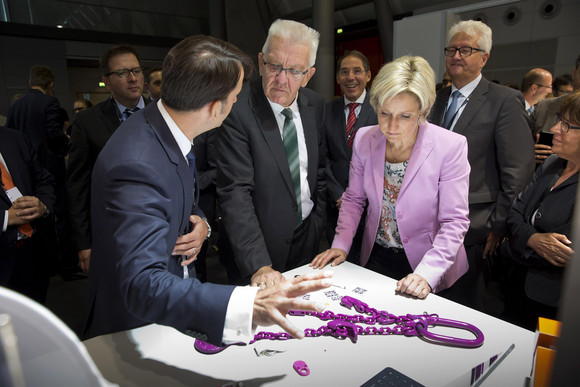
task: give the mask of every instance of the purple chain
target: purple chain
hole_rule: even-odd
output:
[[[419,336],[428,341],[463,347],[478,347],[482,345],[484,340],[484,335],[477,327],[464,322],[440,318],[437,314],[410,315],[410,314],[397,316],[385,311],[380,311],[370,307],[365,303],[355,298],[348,296],[342,296],[341,305],[349,309],[354,308],[359,314],[354,315],[336,314],[331,311],[318,312],[291,310],[287,314],[294,316],[309,316],[316,317],[323,321],[330,321],[326,324],[316,329],[308,328],[304,331],[306,337],[330,336],[340,338],[350,338],[353,343],[357,342],[358,335],[392,335]],[[445,326],[467,330],[475,335],[475,339],[465,339],[436,334],[427,329],[435,326]],[[261,331],[256,334],[250,344],[260,340],[285,340],[294,339],[291,335],[285,332],[280,333]],[[196,339],[195,346],[198,351],[207,354],[218,353],[227,347],[216,347]],[[379,326],[363,327],[356,323]],[[396,324],[390,328],[384,325]]]

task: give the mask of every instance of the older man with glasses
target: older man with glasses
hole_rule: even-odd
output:
[[[464,241],[470,267],[468,272],[451,288],[446,296],[463,304],[482,310],[485,291],[485,273],[489,267],[490,258],[506,232],[506,218],[514,198],[527,184],[534,169],[532,137],[530,133],[522,95],[519,91],[487,81],[480,73],[489,58],[492,44],[492,30],[483,23],[476,21],[462,21],[451,27],[448,35],[449,43],[444,49],[447,70],[452,80],[452,85],[439,91],[429,118],[430,122],[447,128],[465,136],[468,142],[468,157],[471,168],[469,191],[469,212],[470,226]]]
[[[89,268],[91,245],[91,218],[90,209],[91,173],[97,157],[115,130],[136,111],[145,107],[150,100],[142,97],[144,85],[143,69],[140,64],[138,53],[132,47],[124,46],[117,46],[106,51],[101,57],[100,64],[102,79],[106,87],[111,93],[111,97],[91,108],[79,112],[74,119],[71,131],[71,141],[67,175],[67,187],[69,198],[69,210],[72,228],[72,239],[78,252],[80,268],[87,274]]]
[[[261,288],[271,287],[284,280],[280,272],[291,269],[311,261],[318,251],[318,246],[325,219],[325,156],[323,151],[325,138],[324,119],[325,103],[321,96],[305,87],[315,72],[314,67],[320,34],[302,23],[286,20],[277,20],[271,26],[264,46],[258,57],[260,78],[245,85],[235,105],[217,134],[217,191],[226,239],[220,250],[223,262],[227,264],[230,281],[234,283],[250,283]]]

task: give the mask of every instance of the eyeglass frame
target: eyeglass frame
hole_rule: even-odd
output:
[[[555,114],[556,121],[555,125],[559,124],[560,122],[560,128],[562,132],[567,133],[568,133],[570,129],[580,130],[580,126],[572,125],[561,117],[559,113]],[[564,128],[567,127],[567,129]]]
[[[548,86],[537,83],[535,83],[533,84],[541,87],[552,89],[553,88],[552,85],[548,85]]]
[[[282,66],[275,64],[266,62],[263,58],[262,60],[263,64],[266,68],[266,70],[272,74],[276,74],[274,75],[277,76],[283,71],[285,71],[287,76],[288,76],[288,72],[290,72],[290,76],[295,80],[300,80],[303,76],[307,74],[310,69],[310,68],[304,71],[297,70],[292,68],[283,68]],[[276,70],[277,71],[271,71],[271,69],[267,67],[269,66],[273,66]]]
[[[473,47],[446,47],[443,49],[445,57],[451,57],[455,56],[456,53],[459,52],[460,57],[468,57],[472,55],[474,50],[480,52],[485,53],[485,50]],[[462,49],[470,49],[470,50],[469,54],[465,55],[464,56],[461,52]],[[448,50],[454,50],[453,54],[449,55],[447,54]]]
[[[136,77],[143,75],[144,68],[142,67],[136,67],[129,69],[125,69],[127,68],[115,70],[105,74],[105,76],[109,76],[113,74],[117,75],[120,79],[124,79],[129,77],[129,74],[133,74]],[[123,75],[121,74],[126,74],[127,75]]]

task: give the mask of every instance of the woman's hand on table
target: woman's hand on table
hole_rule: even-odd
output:
[[[331,248],[317,255],[309,265],[311,267],[315,269],[319,268],[320,269],[324,268],[331,260],[331,266],[336,266],[340,264],[346,260],[347,254],[344,250],[337,248]]]
[[[421,276],[415,273],[411,273],[397,282],[396,291],[414,296],[420,298],[420,299],[424,298],[431,292],[431,288],[427,281]]]
[[[553,233],[535,233],[527,240],[527,246],[531,248],[539,255],[555,266],[562,267],[566,266],[569,262],[574,251],[570,246],[572,242],[563,234]]]

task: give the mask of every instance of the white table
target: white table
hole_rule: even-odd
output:
[[[483,386],[525,386],[531,369],[534,343],[534,333],[432,294],[423,301],[395,294],[396,281],[347,262],[334,269],[334,287],[310,294],[310,299],[328,303],[328,309],[336,313],[353,314],[357,312],[340,306],[340,300],[333,301],[325,292],[334,291],[341,296],[347,295],[357,298],[378,310],[385,310],[395,315],[435,313],[444,318],[468,322],[478,327],[485,335],[484,345],[477,348],[461,348],[430,343],[417,337],[390,336],[359,336],[356,345],[349,339],[341,340],[330,337],[306,338],[302,340],[274,341],[262,340],[248,346],[232,346],[220,353],[212,355],[199,354],[194,348],[194,339],[168,327],[157,325],[151,325],[129,331],[94,338],[84,342],[96,364],[107,379],[122,386],[233,386],[242,381],[244,386],[359,386],[388,365],[427,386],[445,386],[476,365],[507,349],[512,342],[517,346],[486,380]],[[299,328],[316,328],[327,323],[316,318],[292,316],[292,320]],[[473,338],[472,334],[466,331],[443,327],[437,327],[429,331],[464,338]],[[292,367],[295,360],[303,360],[309,365],[310,376],[299,376]],[[286,278],[309,273],[312,269],[304,266],[285,273]],[[269,349],[284,351],[273,356],[257,356],[254,349],[258,351]],[[281,331],[278,327],[259,328],[258,331]],[[355,288],[366,289],[362,294],[354,293]]]

